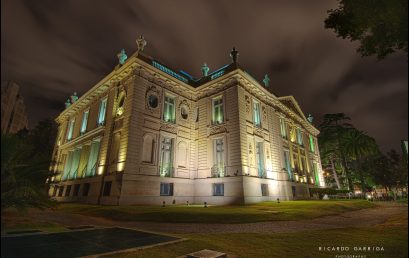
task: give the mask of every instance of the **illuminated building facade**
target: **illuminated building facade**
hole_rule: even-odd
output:
[[[272,93],[267,75],[262,86],[242,69],[237,62],[237,50],[231,51],[232,63],[212,72],[204,63],[201,78],[194,78],[185,72],[177,72],[143,53],[143,48],[146,43],[141,37],[137,41],[138,51],[128,58],[123,50],[118,54],[119,64],[114,70],[78,99],[75,95],[66,104],[66,109],[56,118],[59,128],[53,158],[55,162],[51,168],[55,175],[51,180],[49,194],[57,200],[119,205],[126,204],[146,204],[179,203],[240,204],[280,199],[309,198],[308,187],[324,187],[316,136],[319,132],[304,115],[293,97],[277,97]]]

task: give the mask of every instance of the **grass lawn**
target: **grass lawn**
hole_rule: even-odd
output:
[[[53,233],[58,232],[67,231],[67,229],[61,225],[53,223],[33,220],[27,213],[20,213],[13,209],[8,209],[1,214],[1,233],[8,233],[24,231],[36,230]]]
[[[288,201],[279,203],[273,202],[265,202],[252,205],[240,206],[210,206],[206,208],[197,205],[193,206],[169,205],[165,207],[157,206],[105,206],[78,204],[60,204],[57,209],[60,211],[107,218],[115,220],[126,221],[144,221],[184,223],[246,223],[266,221],[293,220],[308,219],[322,216],[339,214],[343,212],[373,207],[377,204],[362,200],[342,200],[340,201]]]
[[[369,228],[352,228],[328,230],[306,231],[295,233],[260,234],[252,233],[230,234],[181,234],[176,236],[188,238],[190,240],[174,244],[144,249],[129,253],[112,256],[111,257],[129,258],[134,257],[156,258],[157,257],[175,257],[204,249],[210,249],[238,255],[240,257],[315,257],[335,257],[335,255],[367,255],[362,257],[370,258],[377,257],[388,257],[399,258],[408,257],[408,238],[407,215],[399,215],[383,224]],[[319,251],[319,246],[324,247],[349,247],[349,252],[337,252]],[[385,251],[373,252],[354,251],[354,247],[382,247]]]

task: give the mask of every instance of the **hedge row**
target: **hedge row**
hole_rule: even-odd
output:
[[[323,194],[332,195],[341,194],[345,194],[349,192],[349,190],[341,190],[329,188],[310,188],[310,194],[316,194],[325,195]]]

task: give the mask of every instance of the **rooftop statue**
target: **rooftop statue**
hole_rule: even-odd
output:
[[[70,96],[71,100],[71,103],[73,103],[78,100],[78,97],[76,92],[75,91],[71,97]]]
[[[313,121],[314,117],[310,114],[309,113],[307,119],[311,124]]]
[[[123,65],[128,57],[127,56],[124,49],[122,49],[120,53],[117,54],[117,55],[119,62],[120,65]]]
[[[65,108],[68,108],[71,104],[70,99],[67,99],[66,103],[65,101]]]
[[[266,73],[265,76],[263,80],[264,86],[267,88],[269,85],[270,79]]]
[[[210,69],[207,65],[208,64],[204,63],[201,69],[203,76],[203,77],[208,76],[208,73]]]
[[[143,35],[140,35],[139,38],[136,39],[137,46],[137,50],[138,52],[142,52],[143,51],[145,46],[147,45],[147,41],[145,40]]]
[[[237,50],[236,50],[234,46],[231,52],[230,51],[230,56],[233,60],[233,63],[236,63],[237,61],[238,55],[239,55]]]

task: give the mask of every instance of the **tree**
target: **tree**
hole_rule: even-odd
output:
[[[334,30],[338,37],[346,38],[352,41],[359,41],[360,45],[357,51],[363,56],[367,56],[376,55],[378,59],[382,59],[394,52],[400,51],[408,52],[408,0],[340,0],[338,9],[332,9],[328,11],[329,15],[325,21],[325,28]]]
[[[49,167],[51,159],[53,138],[55,135],[55,124],[50,120],[46,120],[41,122],[31,131],[14,135],[1,135],[1,210],[10,207],[15,207],[21,211],[28,207],[35,207],[40,208],[47,207],[52,204],[49,200],[45,183],[49,175]]]
[[[379,150],[375,140],[371,137],[365,134],[365,133],[354,128],[349,128],[342,136],[342,148],[345,154],[351,159],[360,181],[363,194],[365,194],[366,190],[365,177],[363,167],[363,163],[365,159],[372,155],[379,153]]]
[[[334,114],[325,114],[322,122],[319,127],[320,131],[318,138],[320,147],[321,155],[322,160],[328,164],[330,164],[335,178],[337,176],[335,167],[336,167],[335,163],[339,162],[342,170],[345,174],[347,179],[347,183],[350,190],[353,190],[353,186],[351,176],[349,172],[346,158],[342,148],[341,147],[341,142],[342,136],[347,129],[353,127],[351,123],[349,122],[351,119],[343,113],[336,113]]]

